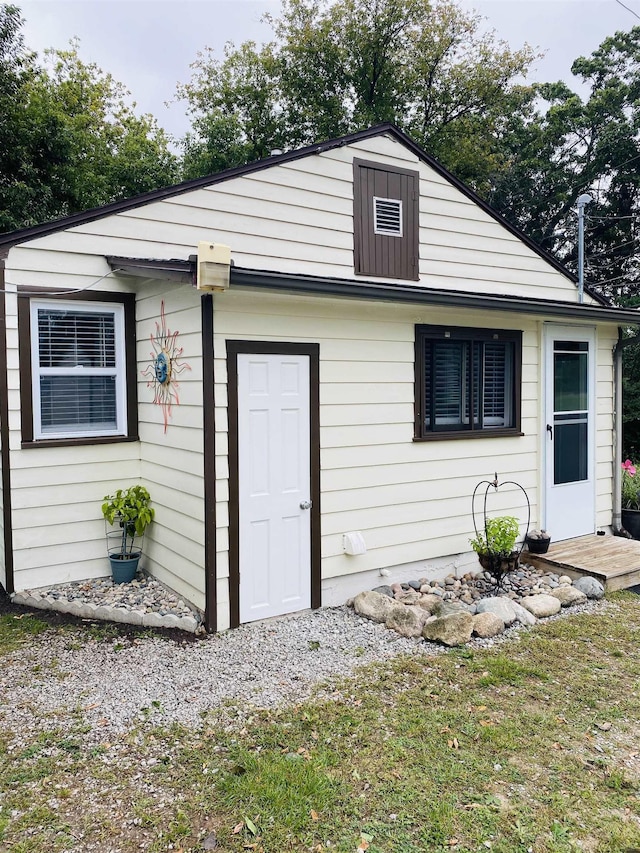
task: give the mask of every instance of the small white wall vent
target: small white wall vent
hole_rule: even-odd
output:
[[[403,237],[402,207],[402,201],[397,199],[382,198],[373,196],[374,228],[375,234]]]
[[[367,552],[366,544],[361,532],[357,531],[347,533],[343,534],[343,550],[346,555],[361,555]]]

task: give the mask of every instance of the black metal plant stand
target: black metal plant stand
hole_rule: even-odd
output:
[[[531,511],[530,502],[527,492],[521,484],[510,480],[499,483],[497,471],[493,481],[484,480],[479,482],[474,489],[472,497],[472,517],[476,538],[480,537],[477,523],[476,498],[481,487],[485,485],[483,505],[483,514],[485,542],[489,542],[487,507],[487,500],[489,492],[492,488],[496,493],[500,488],[511,485],[521,490],[524,495],[527,506],[527,520],[525,534],[519,547],[515,549],[509,554],[489,550],[478,554],[482,567],[491,574],[498,590],[502,589],[505,576],[518,567],[521,553],[529,531]]]

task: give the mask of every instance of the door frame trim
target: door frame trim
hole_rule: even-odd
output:
[[[238,354],[300,355],[309,356],[310,450],[310,480],[312,507],[310,515],[311,553],[311,608],[316,609],[321,606],[321,583],[320,438],[319,413],[319,344],[248,340],[226,340],[227,362],[229,465],[229,579],[230,627],[237,627],[240,623],[239,494],[238,396]]]
[[[544,378],[543,437],[544,449],[543,460],[544,526],[551,530],[552,520],[548,518],[549,506],[549,490],[551,486],[550,456],[551,452],[545,426],[548,422],[552,412],[553,354],[551,344],[557,329],[569,330],[579,338],[588,339],[590,344],[589,385],[589,424],[591,428],[589,432],[588,446],[589,462],[591,474],[593,509],[593,533],[597,528],[596,520],[597,512],[597,447],[596,442],[597,420],[597,365],[598,342],[597,327],[593,326],[556,322],[546,322],[543,328],[543,374]]]

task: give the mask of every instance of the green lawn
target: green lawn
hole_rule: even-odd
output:
[[[274,713],[256,712],[248,723],[228,725],[229,714],[209,713],[198,732],[176,727],[166,730],[141,722],[125,736],[88,748],[81,714],[17,750],[6,750],[13,738],[11,720],[0,720],[0,849],[22,853],[98,850],[199,851],[205,838],[221,853],[307,851],[410,853],[417,851],[493,851],[497,853],[568,853],[572,851],[615,853],[640,849],[640,597],[616,593],[605,611],[541,624],[531,632],[488,650],[458,649],[433,658],[402,658],[370,668],[342,684],[329,700],[309,702]],[[0,617],[0,651],[47,640],[35,618]],[[82,643],[83,628],[66,628],[75,640]]]

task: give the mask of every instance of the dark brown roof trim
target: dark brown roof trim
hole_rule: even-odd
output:
[[[363,282],[346,279],[325,278],[238,268],[232,266],[230,279],[231,287],[257,288],[278,291],[409,304],[421,304],[477,310],[496,310],[540,316],[565,317],[587,321],[606,321],[621,325],[640,325],[640,311],[595,305],[572,303],[504,295],[475,294],[462,291],[442,290],[415,285]]]
[[[391,123],[385,123],[334,139],[263,159],[255,162],[225,170],[217,174],[194,179],[169,187],[151,191],[131,198],[115,202],[51,222],[11,232],[0,236],[0,254],[3,247],[10,247],[26,241],[51,234],[64,229],[88,223],[106,216],[138,208],[149,203],[174,197],[192,190],[217,184],[236,177],[243,176],[274,166],[298,160],[310,155],[316,154],[385,134],[391,136],[404,145],[429,166],[556,269],[575,283],[578,279],[551,254],[539,246],[523,232],[505,219],[502,215],[444,167],[395,125]],[[589,294],[600,302],[606,304],[600,295],[589,290]]]

